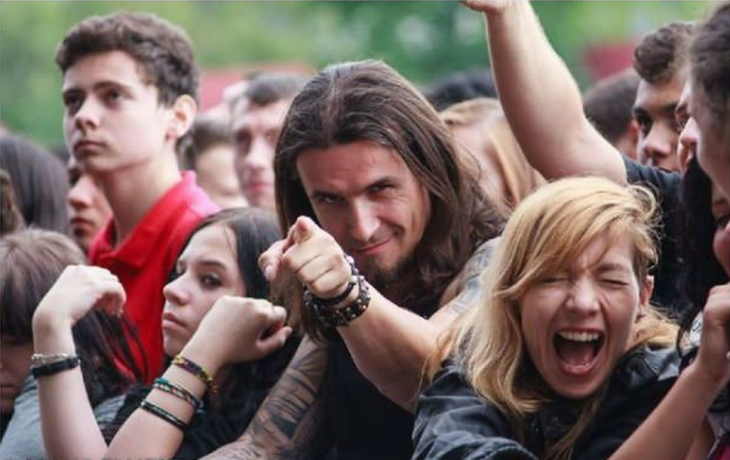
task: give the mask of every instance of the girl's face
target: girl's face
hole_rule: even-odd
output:
[[[633,265],[634,248],[629,236],[623,236],[609,247],[605,237],[593,241],[576,261],[562,271],[535,282],[520,301],[521,327],[527,350],[535,366],[547,384],[558,394],[571,399],[583,399],[595,393],[610,377],[616,364],[626,351],[633,327],[642,308],[647,305],[653,287],[649,278],[640,286]]]
[[[0,412],[4,413],[8,413],[13,410],[15,400],[21,391],[24,381],[29,373],[30,363],[30,359],[34,349],[32,342],[23,342],[7,337],[0,338]]]
[[[193,236],[176,263],[175,278],[164,287],[163,293],[166,300],[163,311],[162,322],[164,351],[169,357],[178,354],[196,331],[202,319],[220,297],[224,295],[246,296],[246,289],[240,274],[236,256],[236,246],[234,233],[227,226],[214,224],[200,230]]]

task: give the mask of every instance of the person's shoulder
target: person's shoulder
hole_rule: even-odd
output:
[[[626,168],[627,180],[630,184],[647,185],[655,187],[658,191],[663,193],[668,189],[678,188],[681,181],[681,175],[676,172],[669,172],[653,166],[644,165],[630,158],[623,156],[623,160]]]

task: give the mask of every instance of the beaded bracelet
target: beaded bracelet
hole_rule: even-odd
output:
[[[197,397],[191,392],[183,386],[168,380],[160,376],[153,384],[153,388],[173,395],[185,401],[192,406],[192,407],[196,412],[201,409],[203,404],[201,399]]]
[[[184,432],[187,428],[187,424],[182,420],[178,417],[155,404],[148,401],[144,399],[140,405],[140,408],[160,418],[174,426]]]
[[[172,359],[172,364],[181,368],[192,374],[204,383],[205,383],[208,389],[212,393],[216,393],[216,389],[213,383],[213,380],[210,374],[206,370],[196,363],[179,354]]]

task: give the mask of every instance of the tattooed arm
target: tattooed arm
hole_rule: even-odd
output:
[[[202,460],[285,459],[305,459],[323,456],[331,441],[327,437],[327,430],[323,429],[325,410],[325,402],[322,388],[327,366],[327,350],[326,345],[315,343],[305,337],[281,378],[264,401],[247,429],[237,441],[222,447],[207,456]]]
[[[469,260],[462,271],[446,290],[441,300],[442,307],[433,315],[429,322],[436,324],[443,331],[462,313],[475,304],[478,300],[482,290],[482,274],[487,266],[498,243],[499,238],[494,238],[481,245]]]

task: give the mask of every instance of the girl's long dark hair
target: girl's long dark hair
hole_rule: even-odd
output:
[[[85,264],[85,256],[72,240],[59,233],[37,229],[26,229],[3,237],[0,243],[0,332],[4,338],[9,337],[21,343],[33,341],[32,318],[37,306],[67,265]],[[140,379],[141,373],[133,357],[131,346],[141,347],[132,326],[127,320],[117,318],[100,311],[93,310],[76,323],[72,331],[78,354],[81,360],[81,368],[87,393],[93,406],[110,397],[121,394],[134,382]]]
[[[703,309],[710,291],[714,286],[724,284],[729,280],[727,275],[714,254],[712,246],[713,238],[716,230],[714,217],[711,212],[712,196],[712,184],[710,179],[700,167],[695,156],[690,161],[682,183],[682,194],[684,225],[683,253],[685,270],[684,283],[684,291],[690,301],[691,306],[681,317],[679,338],[685,337],[692,327],[694,319]]]

